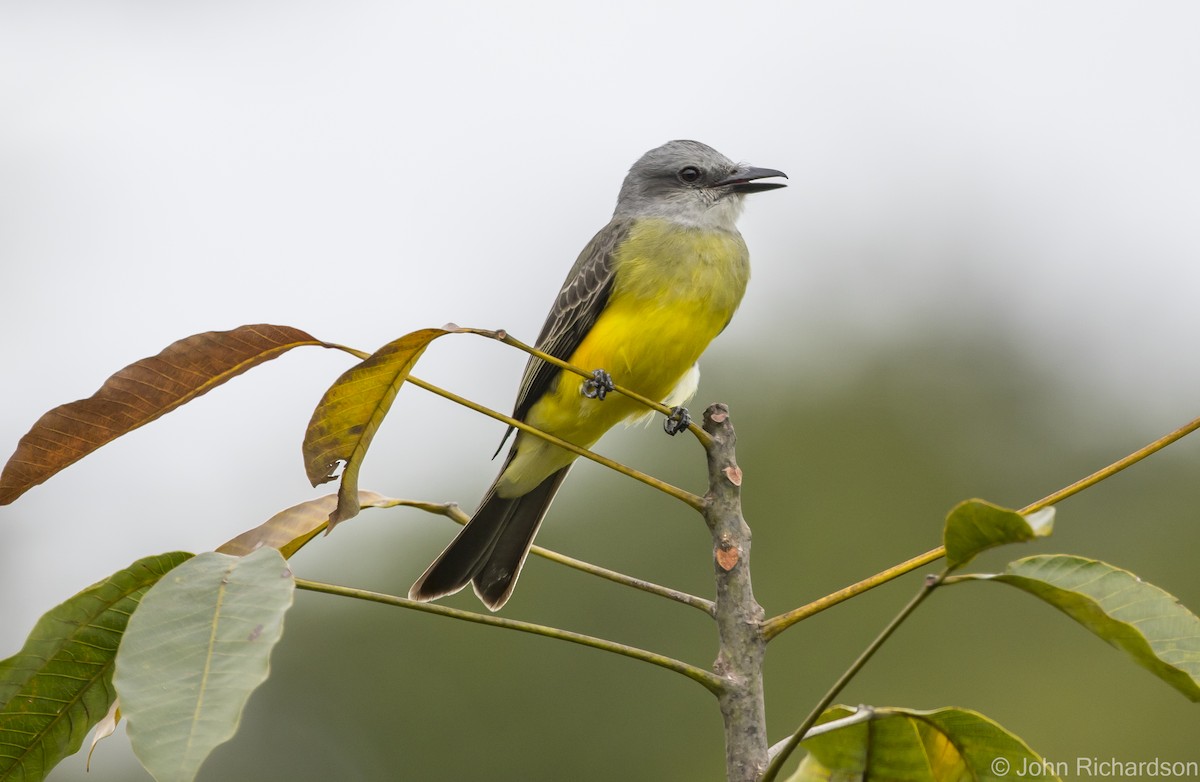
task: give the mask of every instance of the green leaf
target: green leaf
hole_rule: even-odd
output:
[[[1011,543],[1023,542],[1050,535],[1053,526],[1054,508],[1049,507],[1025,516],[1014,511],[977,499],[963,501],[951,511],[947,518],[944,533],[944,545],[946,549],[947,567],[952,570],[962,567],[981,552],[994,547]]]
[[[336,510],[328,518],[329,528],[358,514],[358,475],[370,443],[415,363],[433,339],[452,332],[444,329],[424,329],[406,335],[389,343],[339,377],[323,396],[312,416],[304,439],[303,450],[308,478],[313,486],[333,480],[338,463],[344,463]]]
[[[860,722],[805,740],[802,745],[809,752],[789,782],[827,782],[831,780],[904,780],[908,782],[957,782],[965,780],[1056,780],[1055,769],[1018,738],[987,718],[973,711],[954,708],[920,711],[898,708],[876,708],[870,722]],[[836,705],[825,711],[817,725],[848,717],[856,710]]]
[[[338,496],[331,494],[301,503],[279,512],[262,524],[244,532],[218,547],[216,552],[237,556],[244,556],[264,546],[269,546],[280,551],[285,558],[289,558],[327,527],[330,514],[336,510]],[[358,504],[362,507],[391,507],[401,502],[363,489],[358,495]]]
[[[0,476],[0,505],[11,503],[29,489],[116,438],[158,418],[252,368],[300,345],[332,347],[295,328],[265,324],[242,326],[229,331],[200,333],[173,343],[155,356],[142,359],[113,374],[93,396],[57,407],[44,414],[21,440]]]
[[[234,736],[249,694],[268,676],[270,654],[282,633],[284,616],[292,602],[295,581],[278,551],[267,546],[241,559],[213,552],[201,554],[178,568],[147,593],[137,613],[132,617],[118,654],[114,680],[133,750],[150,773],[160,782],[193,779],[212,749]]]
[[[1200,700],[1200,619],[1170,594],[1127,571],[1097,560],[1065,555],[1043,555],[1018,560],[1009,564],[1004,573],[963,575],[953,580],[991,580],[1017,587],[1054,606],[1112,645],[1126,652],[1139,664],[1194,701]]]
[[[184,552],[144,558],[85,590],[45,614],[34,627],[20,653],[0,662],[0,780],[42,780],[59,761],[77,751],[92,726],[104,718],[115,697],[112,685],[114,659],[128,620],[147,589],[173,568],[192,556]]]

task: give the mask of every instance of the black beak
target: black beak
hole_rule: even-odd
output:
[[[715,183],[717,187],[728,187],[735,192],[742,193],[748,193],[761,192],[786,187],[786,183],[780,182],[761,182],[756,180],[772,177],[782,177],[786,179],[787,175],[781,171],[766,168],[743,166],[729,176]]]

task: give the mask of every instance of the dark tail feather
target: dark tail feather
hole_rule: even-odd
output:
[[[551,475],[530,492],[514,500],[510,500],[511,507],[505,529],[496,538],[483,566],[472,578],[474,590],[481,600],[493,611],[499,610],[509,599],[539,527],[557,491],[569,470],[568,466]]]
[[[502,498],[492,488],[472,518],[443,552],[409,590],[409,599],[426,601],[457,592],[473,580],[475,592],[490,610],[498,611],[509,598],[534,537],[557,490],[569,470],[569,466],[551,475],[527,494],[514,498]]]

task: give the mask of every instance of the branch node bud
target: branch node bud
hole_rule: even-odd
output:
[[[718,565],[723,570],[728,572],[734,569],[737,565],[740,559],[740,548],[733,542],[731,537],[727,534],[722,534],[715,552],[715,558]]]

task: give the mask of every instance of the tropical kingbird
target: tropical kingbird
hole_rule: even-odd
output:
[[[613,382],[677,409],[667,428],[672,435],[687,415],[680,406],[695,393],[699,376],[697,360],[713,338],[728,324],[743,296],[750,273],[747,247],[735,226],[745,194],[783,187],[784,183],[758,180],[787,176],[780,171],[736,164],[710,147],[696,141],[676,140],[645,153],[631,168],[622,185],[612,220],[585,246],[568,275],[535,344],[540,350],[582,368],[599,368],[592,379],[582,379],[532,356],[527,363],[512,417],[581,447],[589,447],[617,422],[645,415],[646,409],[620,394],[604,399]],[[426,601],[459,591],[470,581],[480,599],[493,611],[500,609],[510,596],[538,528],[576,455],[528,433],[518,432],[501,471],[470,521],[410,589],[409,598]]]

